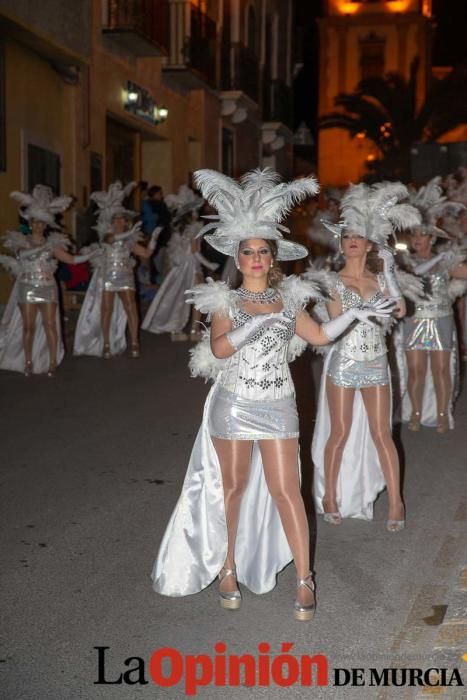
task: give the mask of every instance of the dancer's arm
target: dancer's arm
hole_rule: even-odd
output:
[[[152,233],[149,242],[147,246],[144,246],[139,243],[135,242],[132,248],[132,252],[139,257],[145,259],[150,258],[154,251],[157,244],[157,241],[162,231],[162,227],[156,227]]]

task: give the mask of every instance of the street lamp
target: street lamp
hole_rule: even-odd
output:
[[[162,123],[163,122],[167,119],[169,111],[168,108],[163,105],[157,106],[159,105],[155,105],[154,108],[154,119],[156,124]]]

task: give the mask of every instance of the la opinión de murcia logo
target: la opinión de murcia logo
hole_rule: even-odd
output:
[[[163,647],[155,650],[150,657],[147,670],[145,661],[142,657],[134,656],[126,658],[123,663],[126,669],[111,678],[106,669],[108,646],[97,646],[98,679],[93,683],[99,685],[145,685],[151,682],[164,689],[183,683],[185,696],[196,696],[199,689],[211,685],[219,687],[261,687],[278,686],[282,687],[297,686],[307,687],[338,686],[383,686],[426,686],[433,687],[464,686],[458,669],[434,668],[423,669],[415,668],[334,668],[330,669],[327,657],[323,654],[295,656],[291,653],[294,643],[283,641],[280,645],[280,654],[271,655],[271,644],[262,641],[257,646],[258,654],[227,654],[227,645],[219,640],[214,646],[214,654],[184,655],[175,648]]]

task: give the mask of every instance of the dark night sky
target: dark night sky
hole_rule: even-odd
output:
[[[316,19],[323,16],[325,0],[295,0],[296,33],[295,62],[304,64],[302,70],[297,74],[294,84],[294,106],[295,112],[294,129],[303,121],[315,132],[318,92],[319,35]],[[450,66],[467,59],[466,41],[465,36],[467,32],[466,13],[467,0],[433,0],[434,31],[433,44],[433,66]]]

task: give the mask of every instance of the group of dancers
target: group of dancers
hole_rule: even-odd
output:
[[[238,182],[213,170],[196,171],[194,182],[213,212],[204,227],[197,216],[204,200],[188,188],[181,188],[171,203],[178,229],[172,240],[169,256],[172,267],[144,317],[142,328],[183,337],[190,311],[184,300],[186,291],[193,308],[190,336],[199,334],[197,322],[204,314],[211,325],[191,351],[190,373],[213,380],[181,493],[161,542],[152,575],[156,592],[174,597],[199,592],[218,576],[221,607],[235,610],[242,604],[238,581],[259,594],[273,589],[277,573],[293,559],[298,577],[293,613],[298,620],[311,620],[315,609],[315,581],[310,569],[308,524],[300,489],[299,431],[295,392],[288,364],[309,345],[325,353],[313,445],[315,503],[325,521],[338,526],[346,516],[372,520],[374,499],[385,486],[388,492],[387,531],[397,533],[405,527],[405,509],[401,493],[399,459],[392,437],[393,400],[387,338],[392,331],[403,417],[412,432],[427,424],[443,434],[454,426],[453,407],[458,385],[458,354],[453,302],[466,292],[467,276],[463,236],[464,204],[443,191],[438,177],[414,193],[400,183],[352,184],[322,222],[336,251],[325,266],[309,266],[302,275],[283,276],[278,262],[308,257],[307,247],[285,239],[284,219],[298,202],[319,192],[319,185],[313,176],[285,183],[269,168],[247,172]],[[98,206],[98,243],[74,256],[66,252],[66,237],[54,231],[45,237],[45,228],[55,226],[55,214],[69,207],[68,197],[54,198],[49,189],[38,186],[31,195],[12,194],[22,204],[21,215],[30,222],[31,234],[9,232],[5,244],[17,257],[1,256],[0,261],[18,276],[0,327],[0,368],[44,372],[44,357],[49,357],[48,373],[53,374],[64,352],[60,339],[54,267],[57,259],[72,264],[89,259],[95,268],[76,327],[74,353],[109,357],[125,348],[125,325],[129,327],[132,357],[139,356],[138,323],[132,257],[151,257],[160,230],[155,230],[146,246],[140,243],[140,224],[130,225],[134,214],[123,207],[129,189],[116,182],[106,191],[91,195]],[[203,268],[217,269],[200,251],[202,235],[210,247],[229,257],[228,279],[241,278],[238,286],[204,277]],[[397,231],[409,231],[412,251],[397,259],[391,246]]]

